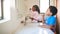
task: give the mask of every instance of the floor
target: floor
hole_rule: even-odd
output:
[[[16,34],[54,34],[50,29],[46,28],[38,27],[39,23],[33,23],[25,25],[24,29],[23,27],[22,30],[18,29],[15,33]]]

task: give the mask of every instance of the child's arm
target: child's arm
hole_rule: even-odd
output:
[[[49,23],[50,23],[50,29],[54,32],[55,32],[56,20],[56,18],[52,18]]]
[[[39,22],[43,22],[43,18],[41,21],[32,17],[28,17],[32,20],[35,20]]]
[[[28,17],[32,20],[34,20],[34,18],[32,17]]]

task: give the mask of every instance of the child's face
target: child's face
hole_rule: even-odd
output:
[[[32,7],[32,11],[35,11],[37,9],[34,7]]]
[[[50,11],[50,9],[47,9],[46,14],[47,16],[51,16],[52,14]]]

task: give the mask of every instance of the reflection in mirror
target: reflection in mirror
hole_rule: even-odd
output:
[[[45,13],[48,8],[50,5],[53,5],[54,6],[55,5],[54,2],[53,2],[54,0],[16,0],[16,7],[19,10],[18,13],[20,14],[18,16],[22,16],[22,17],[19,17],[20,19],[23,20],[23,19],[21,19],[21,18],[25,17],[28,13],[30,17],[30,14],[29,13],[31,13],[31,11],[30,11],[33,5],[38,5],[40,9],[41,14]],[[54,34],[54,32],[51,31],[50,29],[47,30],[47,29],[43,29],[43,27],[45,28],[48,28],[48,26],[45,23],[44,25],[42,24],[42,22],[39,23],[32,23],[32,22],[30,22],[31,20],[29,20],[26,22],[27,19],[25,18],[24,21],[21,21],[23,23],[25,21],[25,22],[27,25],[26,25],[27,27],[26,28],[24,28],[24,30],[22,30],[22,32],[19,32],[20,34],[44,34],[45,33],[45,34]],[[43,27],[40,26],[40,25],[43,25]],[[38,17],[41,16],[39,15]],[[39,28],[37,26],[39,26]],[[35,28],[36,26],[37,28]],[[34,27],[31,27],[34,26]],[[28,27],[30,27],[28,28]],[[40,28],[40,27],[42,27]],[[45,31],[43,32],[43,31]],[[53,4],[52,3],[53,3]],[[40,18],[41,19],[41,18]],[[26,28],[27,28],[27,29]],[[24,33],[23,33],[24,32]],[[28,32],[28,33],[27,33]]]

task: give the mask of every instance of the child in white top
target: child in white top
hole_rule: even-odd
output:
[[[41,18],[43,17],[38,14],[40,14],[40,10],[38,6],[36,5],[35,4],[32,8],[32,12],[30,18],[32,21],[33,22],[38,22],[44,20]]]

